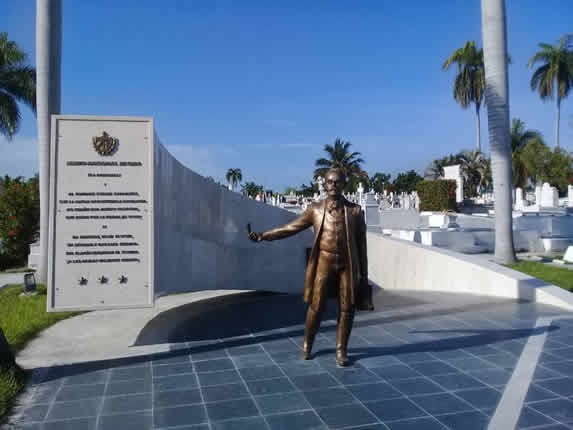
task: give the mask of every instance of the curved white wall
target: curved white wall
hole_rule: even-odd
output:
[[[155,265],[155,296],[171,293],[215,289],[246,289],[282,292],[302,292],[304,279],[305,259],[305,247],[312,245],[312,235],[311,230],[281,241],[254,243],[247,238],[246,224],[250,222],[254,231],[262,231],[285,223],[296,217],[291,212],[249,199],[239,194],[234,193],[186,168],[163,147],[155,136],[154,171]]]
[[[437,291],[448,291],[529,300],[573,310],[573,294],[555,286],[489,261],[481,256],[467,255],[389,237],[377,233],[369,232],[367,236],[368,244],[368,266],[370,280],[383,288]]]

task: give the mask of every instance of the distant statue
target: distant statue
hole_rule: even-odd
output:
[[[336,341],[336,363],[340,366],[348,366],[347,346],[352,327],[355,310],[373,310],[371,288],[368,282],[367,265],[366,226],[363,212],[360,206],[350,202],[343,197],[342,192],[346,184],[346,178],[343,171],[332,167],[325,176],[325,190],[328,197],[324,200],[312,203],[301,216],[284,226],[260,233],[249,231],[249,238],[256,242],[282,239],[300,232],[312,226],[314,230],[315,238],[306,269],[304,292],[304,301],[309,304],[307,312],[305,333],[302,351],[303,359],[310,359],[312,346],[320,325],[321,317],[329,297],[338,298],[339,312]]]

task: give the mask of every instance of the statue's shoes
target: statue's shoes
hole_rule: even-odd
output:
[[[347,354],[342,352],[343,351],[337,351],[336,354],[336,362],[339,367],[346,367],[350,364],[350,360],[348,359]]]
[[[311,359],[311,352],[308,350],[303,349],[302,352],[302,358],[303,360],[307,360]]]

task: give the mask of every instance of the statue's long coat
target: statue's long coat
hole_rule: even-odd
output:
[[[351,276],[347,283],[352,291],[353,304],[357,310],[373,310],[371,288],[368,283],[366,228],[363,211],[360,206],[343,199],[345,222],[347,253],[350,267],[348,272]],[[309,304],[312,300],[319,255],[319,245],[326,212],[326,199],[320,202],[311,204],[302,215],[285,225],[263,233],[263,240],[276,240],[291,236],[312,226],[314,231],[314,240],[306,270],[304,288],[304,301]]]

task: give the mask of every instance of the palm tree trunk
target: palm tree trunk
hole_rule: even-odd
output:
[[[494,190],[495,228],[495,258],[499,263],[508,264],[515,262],[512,226],[512,163],[510,141],[509,106],[507,72],[507,46],[505,4],[504,0],[481,0],[482,30],[486,86],[485,90],[488,118],[488,126]]]
[[[481,130],[480,113],[480,109],[479,105],[476,105],[476,114],[477,142],[477,152],[481,152]]]
[[[40,258],[38,271],[36,276],[40,282],[46,282],[48,265],[49,219],[49,187],[50,173],[49,169],[51,129],[51,115],[60,113],[61,48],[61,32],[62,10],[61,0],[36,0],[36,65],[37,87],[37,114],[39,169],[40,215]]]
[[[555,140],[556,148],[559,148],[560,145],[559,140],[560,117],[560,104],[561,100],[559,96],[557,98],[557,113],[555,127]]]

